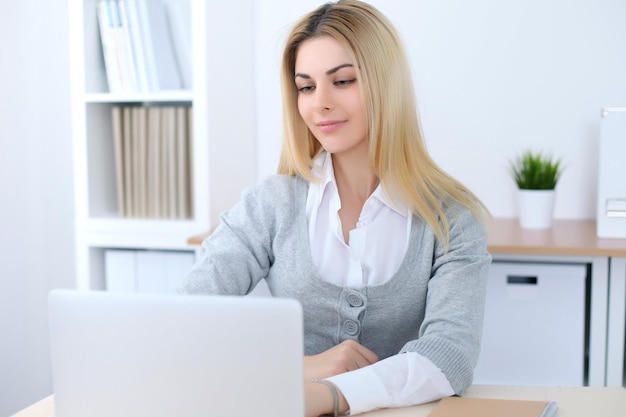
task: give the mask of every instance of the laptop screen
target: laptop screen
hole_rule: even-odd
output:
[[[303,352],[301,307],[297,301],[287,299],[219,296],[120,294],[92,291],[54,290],[49,297],[51,354],[56,417],[149,416],[153,417],[190,416],[304,416],[302,362]]]

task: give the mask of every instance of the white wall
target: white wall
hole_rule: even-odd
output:
[[[2,53],[0,64],[0,348],[0,416],[6,416],[51,393],[47,330],[46,297],[50,288],[70,286],[74,283],[72,173],[69,109],[69,98],[67,8],[65,0],[29,2],[0,0],[0,49]]]
[[[624,47],[626,38],[626,2],[611,0],[478,0],[469,2],[465,0],[432,1],[428,0],[371,0],[370,2],[386,14],[401,32],[411,59],[423,128],[431,155],[444,168],[472,189],[497,217],[516,217],[515,185],[508,175],[507,162],[518,152],[527,146],[563,157],[566,169],[558,188],[555,213],[556,218],[594,218],[597,189],[597,149],[601,108],[607,106],[626,106],[626,55]],[[289,2],[282,0],[257,0],[257,99],[258,103],[259,177],[274,173],[280,146],[280,102],[278,76],[279,54],[286,28],[292,21],[322,2],[315,0]]]

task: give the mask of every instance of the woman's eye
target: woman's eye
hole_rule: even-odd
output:
[[[348,86],[356,82],[356,79],[346,79],[344,80],[337,80],[335,83],[335,85],[342,87],[343,86]]]
[[[302,93],[306,93],[310,92],[314,90],[314,86],[300,86],[302,87],[298,87],[298,92]]]

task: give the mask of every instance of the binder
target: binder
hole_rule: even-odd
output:
[[[540,401],[478,398],[460,397],[448,397],[442,399],[431,412],[428,417],[520,417],[554,417],[558,409],[557,403],[553,401]]]
[[[175,90],[181,88],[182,84],[176,63],[170,30],[162,3],[156,0],[128,0],[128,6],[133,7],[136,12],[130,14],[131,18],[137,18],[137,24],[131,20],[131,24],[136,24],[139,28],[139,34],[143,52],[143,57],[148,78],[148,85],[149,91]]]
[[[117,293],[133,293],[137,291],[136,268],[135,250],[129,250],[107,249],[105,252],[105,287],[107,291]]]

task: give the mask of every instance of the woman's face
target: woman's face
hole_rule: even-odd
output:
[[[339,154],[368,148],[366,142],[367,127],[355,70],[352,60],[344,47],[331,36],[308,39],[300,45],[297,53],[295,65],[295,82],[298,93],[298,111],[310,130],[326,151],[333,154]]]

